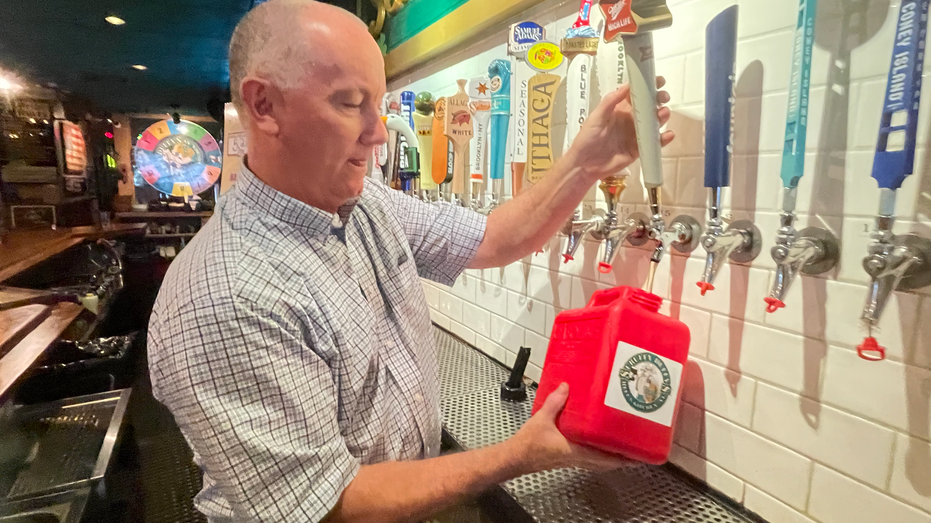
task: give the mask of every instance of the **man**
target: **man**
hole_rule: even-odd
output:
[[[600,469],[619,467],[623,461],[569,443],[553,424],[569,393],[565,385],[551,395],[542,409],[507,443],[438,458],[441,428],[436,357],[431,327],[419,276],[450,285],[464,268],[499,267],[533,252],[553,236],[597,178],[616,173],[633,161],[637,151],[627,87],[607,95],[590,117],[575,142],[541,182],[486,217],[448,204],[427,204],[391,190],[365,177],[373,147],[388,138],[378,112],[386,84],[381,53],[359,19],[338,8],[305,0],[272,0],[253,9],[237,26],[230,45],[231,96],[248,131],[248,155],[236,186],[224,199],[213,218],[172,264],[157,300],[150,324],[149,356],[154,394],[171,410],[204,472],[204,487],[195,504],[211,521],[288,522],[302,521],[371,522],[416,521],[511,477],[555,467],[576,466]],[[670,110],[661,107],[658,117],[665,122]]]

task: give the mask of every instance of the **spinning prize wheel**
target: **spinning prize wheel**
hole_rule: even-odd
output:
[[[136,170],[146,182],[160,192],[176,196],[183,196],[201,193],[212,186],[220,177],[222,162],[222,153],[216,140],[202,127],[189,121],[182,120],[176,124],[171,119],[155,123],[143,132],[134,149]]]

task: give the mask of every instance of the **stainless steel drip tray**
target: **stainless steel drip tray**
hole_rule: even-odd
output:
[[[755,523],[763,520],[740,509],[703,486],[695,483],[671,466],[653,466],[643,464],[607,473],[594,473],[576,469],[558,469],[522,476],[509,481],[489,493],[488,514],[502,513],[495,521],[549,523]],[[436,328],[445,445],[463,450],[479,448],[501,442],[514,435],[530,416],[537,388],[528,386],[528,398],[525,402],[513,403],[502,401],[499,395],[499,383],[508,375],[481,353],[440,328]]]
[[[128,404],[131,389],[124,389],[46,403],[16,407],[0,429],[0,499],[9,501],[29,498],[45,494],[84,487],[103,477],[107,469]],[[41,515],[35,521],[44,521]],[[0,523],[8,523],[1,518]]]
[[[89,495],[89,489],[85,488],[79,490],[32,498],[8,503],[0,504],[0,523],[80,523]]]

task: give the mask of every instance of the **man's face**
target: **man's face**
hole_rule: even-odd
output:
[[[299,185],[312,184],[312,192],[327,195],[327,200],[336,205],[361,194],[373,147],[387,141],[387,132],[380,117],[380,104],[385,91],[385,80],[381,55],[375,43],[367,41],[359,42],[358,35],[346,35],[314,47],[320,52],[313,71],[299,88],[283,91],[285,110],[280,119],[280,138],[290,161],[295,162],[294,175],[306,176],[306,180],[295,180]],[[371,39],[364,31],[360,31],[363,38]]]

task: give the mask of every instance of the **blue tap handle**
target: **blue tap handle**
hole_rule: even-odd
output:
[[[488,68],[488,74],[492,88],[489,133],[490,140],[489,169],[489,178],[493,180],[503,179],[507,138],[510,115],[510,97],[511,65],[509,60],[496,59],[492,61]]]
[[[929,0],[903,0],[899,12],[886,92],[872,172],[872,177],[876,179],[880,188],[896,190],[900,187],[907,176],[913,172],[920,96],[920,92],[929,5]],[[888,150],[889,136],[894,133],[904,133],[904,147],[898,150]]]
[[[706,57],[705,120],[705,171],[704,186],[710,188],[728,187],[730,183],[730,157],[733,134],[733,120],[732,115],[734,95],[738,6],[734,4],[716,16],[707,26],[705,53]]]
[[[784,187],[791,188],[797,187],[800,180],[804,173],[804,165],[809,99],[810,73],[814,35],[817,0],[800,0],[798,10],[798,18],[793,49],[793,54],[784,148],[782,159],[781,176]]]
[[[415,109],[414,107],[415,93],[411,91],[403,91],[400,96],[402,109],[401,110],[402,115],[408,120],[408,124],[412,129],[414,128],[413,115]]]

